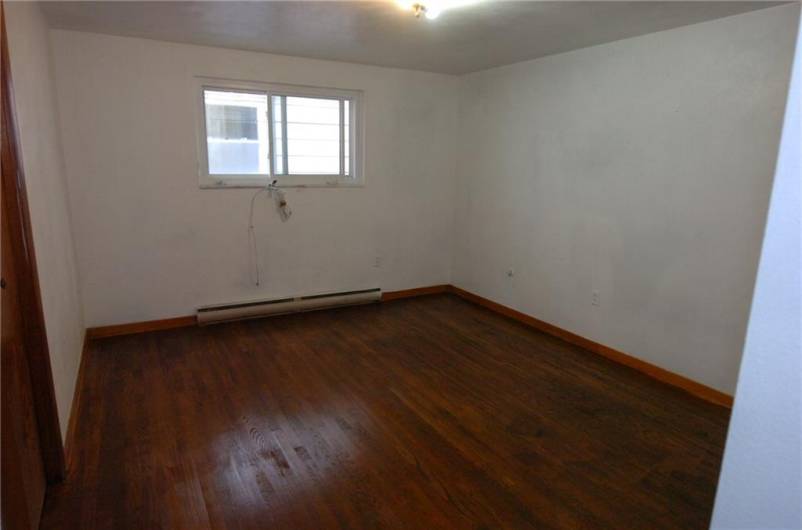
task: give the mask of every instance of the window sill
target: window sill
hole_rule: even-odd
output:
[[[364,187],[365,183],[363,180],[327,182],[320,181],[294,182],[282,181],[282,179],[275,179],[277,188],[357,188]],[[273,180],[253,181],[249,182],[245,181],[236,181],[222,182],[218,180],[210,179],[205,179],[199,184],[200,189],[253,189],[266,188]]]

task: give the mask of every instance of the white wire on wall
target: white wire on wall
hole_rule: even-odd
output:
[[[252,196],[250,202],[248,222],[248,241],[249,253],[254,265],[253,270],[256,276],[252,278],[256,286],[260,286],[261,281],[260,268],[257,243],[254,222],[254,210],[257,197],[263,192],[267,192],[270,197],[274,199],[275,204],[282,222],[286,222],[293,214],[286,201],[285,192],[278,187],[275,180],[267,186],[256,191]]]

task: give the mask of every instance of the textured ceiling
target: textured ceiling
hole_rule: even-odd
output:
[[[461,74],[736,14],[778,4],[773,2],[574,2],[486,1],[446,11],[436,20],[416,19],[392,1],[328,2],[44,2],[43,7],[51,27],[282,54],[455,74]]]

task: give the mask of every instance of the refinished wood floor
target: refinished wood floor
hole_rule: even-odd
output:
[[[328,529],[332,528],[477,529],[613,528],[618,529],[706,529],[710,518],[729,411],[700,401],[631,370],[446,294],[381,304],[200,328],[190,328],[94,341],[88,350],[74,457],[67,482],[51,490],[47,500],[43,529]]]

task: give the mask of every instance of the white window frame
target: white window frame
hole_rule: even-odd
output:
[[[196,128],[197,132],[199,184],[204,189],[239,188],[252,188],[265,187],[275,180],[280,187],[352,187],[364,185],[363,91],[259,82],[244,81],[207,77],[196,77],[195,89],[197,96]],[[349,101],[349,175],[320,175],[310,174],[274,175],[274,144],[273,96],[329,98],[340,100],[345,99]],[[254,93],[264,93],[267,97],[267,108],[269,157],[268,174],[263,175],[247,174],[209,174],[204,90],[239,91]]]

